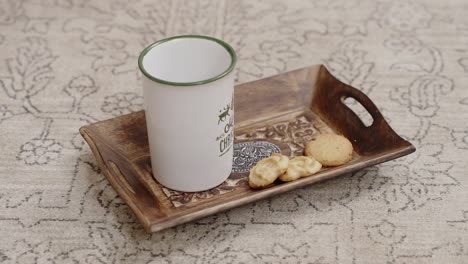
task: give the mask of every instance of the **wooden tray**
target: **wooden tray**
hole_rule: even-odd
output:
[[[340,82],[330,74],[324,66],[318,65],[297,70],[237,86],[235,90],[235,155],[233,172],[227,181],[218,187],[205,192],[191,193],[178,192],[167,189],[154,180],[152,176],[144,112],[138,112],[81,127],[80,132],[91,148],[103,173],[120,197],[128,204],[147,231],[154,232],[204,217],[209,215],[338,176],[415,152],[415,147],[400,137],[392,130],[376,107],[368,97],[358,90]],[[269,188],[261,190],[253,190],[248,187],[247,178],[248,170],[257,160],[274,152],[279,152],[291,156],[301,155],[305,144],[313,135],[329,132],[342,134],[352,141],[355,150],[352,161],[342,166],[324,169],[315,175],[287,183],[276,183]],[[367,110],[374,120],[371,126],[366,127],[359,117],[343,103],[343,98],[353,97]]]

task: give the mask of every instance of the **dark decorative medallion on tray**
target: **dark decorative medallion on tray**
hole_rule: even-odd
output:
[[[280,153],[281,151],[280,147],[272,143],[265,141],[255,141],[251,142],[244,142],[238,143],[234,145],[233,164],[232,173],[242,173],[247,172],[260,160],[267,157],[271,156],[272,153]]]

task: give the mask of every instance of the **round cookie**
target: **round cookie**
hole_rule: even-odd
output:
[[[324,166],[337,166],[345,164],[351,160],[353,151],[353,147],[350,141],[346,138],[340,135],[330,134],[322,134],[308,141],[304,149],[305,155],[310,156],[314,158]]]

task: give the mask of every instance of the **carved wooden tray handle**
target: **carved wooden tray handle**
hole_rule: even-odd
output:
[[[361,155],[371,155],[379,152],[397,149],[403,147],[411,146],[411,144],[400,137],[395,132],[388,124],[374,103],[363,93],[359,90],[341,82],[329,73],[327,69],[322,66],[319,71],[315,89],[312,99],[311,109],[316,113],[331,127],[352,141],[355,151]],[[352,110],[344,104],[344,100],[349,97],[353,98],[358,102],[366,109],[373,119],[373,123],[369,126],[366,126],[358,115]]]

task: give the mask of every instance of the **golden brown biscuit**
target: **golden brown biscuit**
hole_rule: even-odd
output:
[[[305,147],[305,155],[310,156],[314,158],[324,166],[338,166],[346,163],[351,160],[353,151],[353,147],[350,141],[346,138],[340,135],[330,134],[321,134],[308,142]]]
[[[262,188],[267,186],[274,182],[280,175],[284,173],[284,171],[280,163],[281,157],[273,156],[261,160],[250,170],[249,179],[249,186],[253,188]]]
[[[271,157],[275,159],[279,162],[280,167],[282,171],[282,173],[285,173],[288,168],[289,158],[286,156],[279,153],[272,153]]]
[[[311,157],[305,156],[300,156],[294,158],[290,160],[286,173],[280,176],[279,175],[279,179],[286,182],[289,181],[293,181],[302,177],[310,176],[310,175],[314,174],[320,170],[322,166],[318,161]]]

